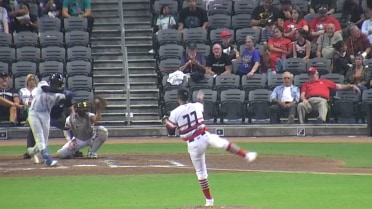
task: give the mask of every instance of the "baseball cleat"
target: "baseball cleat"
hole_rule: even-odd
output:
[[[253,162],[256,158],[257,157],[257,153],[255,152],[249,152],[247,153],[246,154],[245,159],[249,162]]]
[[[214,199],[206,199],[206,202],[204,206],[209,207],[213,206],[214,204]]]
[[[97,153],[94,153],[88,152],[88,158],[93,159],[97,159],[98,157]]]
[[[35,164],[39,164],[40,163],[39,159],[37,155],[33,155],[32,157],[31,155],[31,159]]]
[[[49,167],[55,167],[56,166],[58,162],[57,161],[50,158],[46,160],[46,165]]]

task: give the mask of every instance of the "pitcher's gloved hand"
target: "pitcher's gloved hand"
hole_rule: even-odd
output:
[[[95,96],[92,106],[92,109],[96,111],[100,111],[102,112],[107,106],[107,102],[104,98],[97,96]]]
[[[169,117],[166,115],[165,114],[162,118],[162,124],[166,125]]]

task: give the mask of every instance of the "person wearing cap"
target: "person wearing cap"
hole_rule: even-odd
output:
[[[350,25],[348,30],[350,35],[345,41],[347,47],[347,51],[353,61],[357,53],[361,52],[363,57],[365,58],[369,58],[370,56],[371,48],[371,44],[366,34],[362,33],[359,28],[355,25]]]
[[[211,75],[213,76],[223,74],[231,74],[232,70],[232,63],[229,57],[226,53],[223,53],[221,44],[217,43],[214,43],[212,47],[212,53],[208,55],[207,59],[206,60],[206,73]]]
[[[262,5],[257,6],[253,11],[252,13],[251,20],[251,24],[253,28],[257,28],[260,29],[264,27],[265,27],[269,20],[275,23],[280,15],[280,10],[276,7],[272,5],[272,0],[262,0]]]
[[[224,53],[228,54],[230,60],[237,59],[240,55],[239,56],[239,51],[233,46],[231,37],[233,36],[229,30],[224,30],[222,31],[221,31],[220,35],[222,48]]]
[[[185,53],[183,57],[181,63],[181,67],[178,69],[181,71],[185,74],[191,74],[195,73],[200,74],[205,74],[205,68],[206,60],[205,56],[197,51],[197,45],[192,42],[188,44],[187,49],[187,53]]]
[[[274,88],[270,97],[270,101],[274,104],[270,108],[269,114],[270,116],[270,123],[279,123],[280,119],[284,114],[284,113],[288,113],[288,123],[290,124],[294,123],[294,119],[296,115],[297,104],[300,99],[300,91],[298,87],[293,85],[293,79],[294,77],[292,73],[285,71],[282,75],[283,84],[278,86]]]
[[[352,89],[358,93],[360,93],[360,89],[356,85],[350,84],[338,84],[331,81],[327,79],[323,79],[319,77],[319,73],[315,67],[310,67],[308,70],[309,81],[304,83],[301,88],[301,94],[300,98],[302,102],[299,103],[297,109],[299,121],[301,124],[304,123],[307,114],[311,112],[316,111],[318,114],[317,123],[325,123],[328,112],[328,101],[330,98],[330,91],[335,89],[336,90],[345,90]]]
[[[4,72],[0,74],[0,97],[2,97],[3,98],[3,103],[7,103],[6,104],[5,106],[0,106],[0,116],[2,117],[7,117],[5,118],[1,118],[8,120],[11,127],[15,127],[16,126],[18,122],[17,107],[19,108],[20,106],[20,102],[17,91],[9,85],[10,80],[10,76],[6,73],[5,74]]]
[[[343,40],[342,36],[340,33],[336,33],[335,30],[335,25],[331,23],[328,23],[326,27],[326,32],[318,37],[317,41],[316,56],[320,58],[321,57],[329,59],[332,59],[335,51],[333,47],[333,44],[337,43],[338,41]]]
[[[328,6],[326,5],[320,5],[318,9],[319,16],[315,18],[309,23],[310,33],[313,42],[316,42],[319,36],[325,33],[326,33],[326,29],[328,24],[332,23],[335,27],[335,32],[340,33],[342,29],[340,23],[337,19],[332,16],[328,16]]]
[[[205,198],[205,206],[213,206],[214,202],[214,199],[211,193],[209,185],[207,167],[205,157],[207,149],[210,147],[221,149],[243,158],[248,163],[253,162],[257,156],[257,152],[247,151],[219,136],[208,132],[204,120],[203,111],[204,113],[204,107],[203,103],[204,95],[200,90],[196,95],[197,101],[195,102],[189,102],[190,94],[188,90],[184,88],[180,88],[177,93],[178,95],[178,107],[171,111],[169,117],[165,116],[162,121],[165,126],[166,126],[168,133],[175,133],[176,128],[179,130],[180,138],[187,143],[187,149],[196,172],[197,180],[201,188]]]
[[[182,32],[185,28],[196,28],[200,27],[206,30],[208,26],[208,20],[207,11],[204,9],[196,6],[196,0],[187,0],[188,3],[188,7],[183,8],[179,13],[179,17],[178,22],[179,22],[178,26],[178,30]]]
[[[331,15],[335,13],[336,9],[336,0],[311,0],[310,3],[309,13],[319,13],[320,4],[321,5],[326,5],[329,10],[327,10],[326,14],[329,15]]]

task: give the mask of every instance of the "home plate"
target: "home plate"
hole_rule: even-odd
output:
[[[83,164],[79,165],[72,165],[75,167],[95,167],[98,165],[90,164],[92,165],[86,164]]]

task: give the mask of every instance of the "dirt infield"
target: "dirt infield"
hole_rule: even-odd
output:
[[[103,175],[155,174],[195,173],[185,147],[185,154],[179,154],[108,154],[100,155],[98,159],[76,158],[59,160],[59,167],[52,168],[48,168],[43,164],[33,164],[31,160],[27,159],[22,159],[21,156],[5,156],[0,158],[0,177],[44,176]],[[209,154],[206,156],[209,173],[228,172],[273,172],[339,174],[372,175],[372,169],[354,168],[343,168],[344,162],[340,161],[307,157],[289,156],[259,156],[255,162],[249,164],[239,157],[227,153],[225,154]],[[235,142],[332,142],[372,143],[372,139],[368,137],[277,137],[273,138],[231,138],[230,141]],[[123,143],[183,143],[177,138],[111,138],[106,142],[110,144]],[[0,141],[0,146],[19,145],[25,145],[25,140],[18,139],[14,140],[10,140]],[[239,206],[220,206],[216,207],[207,207],[215,209],[258,209],[253,207]],[[65,139],[51,139],[49,144],[58,145],[62,145]],[[196,209],[207,208],[200,206],[194,207],[178,208],[181,209]]]

